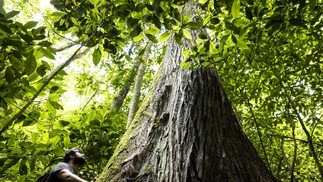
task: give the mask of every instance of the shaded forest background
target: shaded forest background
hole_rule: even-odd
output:
[[[322,15],[323,7],[321,1],[264,0],[260,1],[242,0],[220,1],[198,0],[203,10],[195,21],[191,21],[189,16],[181,16],[181,9],[185,1],[175,1],[144,0],[140,1],[68,0],[64,1],[52,0],[50,5],[40,0],[30,0],[4,1],[0,0],[0,168],[0,178],[4,181],[33,181],[58,161],[64,153],[64,149],[78,147],[83,149],[88,159],[81,176],[87,179],[91,179],[102,171],[124,132],[134,116],[143,98],[154,81],[157,69],[164,56],[165,47],[170,36],[174,36],[178,44],[193,37],[189,31],[204,28],[208,32],[199,34],[196,44],[192,49],[184,50],[183,55],[187,60],[181,64],[186,69],[193,69],[199,64],[216,69],[221,81],[244,130],[269,169],[279,181],[323,181],[322,155],[323,151],[323,124],[322,91],[323,87],[322,34]]]

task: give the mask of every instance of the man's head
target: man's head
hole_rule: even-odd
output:
[[[82,166],[86,161],[85,157],[82,151],[83,150],[77,149],[72,149],[70,150],[66,150],[65,152],[65,156],[63,157],[63,161],[67,163],[69,163],[72,159],[72,161],[75,165]]]

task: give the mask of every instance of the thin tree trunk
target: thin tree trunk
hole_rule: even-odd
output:
[[[264,154],[265,160],[267,164],[269,170],[272,174],[272,170],[271,170],[268,158],[265,147],[263,142],[262,135],[260,128],[255,115],[252,108],[253,108],[252,104],[250,102],[249,98],[245,97],[246,101],[247,104],[250,112],[252,116],[255,126],[257,130],[257,133],[259,138],[260,144]]]
[[[82,111],[84,111],[84,110],[90,102],[98,92],[98,90],[99,89],[95,90],[91,96],[87,101],[82,108],[81,112]]]
[[[143,56],[141,60],[145,63],[141,63],[139,68],[137,74],[135,82],[134,91],[131,104],[130,103],[130,108],[129,110],[127,124],[126,128],[128,128],[130,125],[134,117],[134,116],[138,109],[138,105],[139,101],[142,82],[143,78],[146,68],[145,62],[146,63],[148,58],[149,58],[150,51],[152,46],[152,42],[148,42]]]
[[[298,147],[297,145],[295,131],[295,123],[293,121],[289,112],[289,107],[286,107],[287,112],[288,116],[287,117],[289,118],[287,118],[289,122],[292,129],[292,135],[294,148],[293,153],[292,164],[290,170],[290,181],[292,182],[296,181],[295,178],[294,173],[296,161],[297,155],[297,147]]]
[[[292,177],[293,172],[292,174],[292,168],[290,164],[287,156],[284,149],[284,139],[282,139],[281,146],[281,150],[283,155],[282,155],[286,166],[287,166],[289,172]],[[292,178],[291,181],[293,180]]]
[[[139,66],[140,66],[141,62],[138,55],[138,57],[134,59],[136,60],[135,62],[132,69],[131,69],[129,77],[127,78],[126,79],[124,87],[120,89],[117,96],[115,97],[113,102],[111,106],[111,110],[119,111],[122,105],[124,100],[129,92],[130,88],[134,81],[134,79],[138,70]],[[132,49],[134,45],[135,44],[132,44],[129,49],[128,54],[129,56],[132,52]]]

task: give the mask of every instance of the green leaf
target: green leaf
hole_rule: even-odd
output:
[[[204,4],[210,0],[199,0],[197,1],[201,4]]]
[[[201,33],[197,36],[201,39],[205,39],[204,40],[208,39],[208,37],[206,33],[203,32]]]
[[[202,26],[202,24],[198,22],[190,22],[184,27],[186,27],[192,30],[199,30]]]
[[[211,54],[216,54],[217,52],[217,50],[214,42],[212,43],[211,41],[210,45],[209,50]]]
[[[64,138],[64,147],[67,148],[68,148],[68,147],[70,143],[70,139],[69,135],[65,135]]]
[[[170,32],[166,32],[164,33],[158,38],[158,42],[164,42],[169,39],[170,35]]]
[[[142,31],[138,36],[134,37],[133,40],[134,42],[138,42],[142,40],[144,36]]]
[[[16,57],[15,56],[11,56],[10,55],[9,60],[13,67],[19,70],[22,68],[22,61]]]
[[[34,171],[35,169],[36,158],[34,157],[32,158],[30,158],[32,159],[27,162],[29,162],[30,170],[30,171]]]
[[[90,4],[91,3],[96,7],[100,1],[101,0],[89,0]]]
[[[26,60],[24,65],[25,67],[24,71],[25,71],[28,76],[32,74],[35,70],[37,66],[37,63],[35,58],[33,54],[31,53],[30,52]]]
[[[243,27],[239,34],[239,38],[242,39],[248,34],[250,27],[246,26],[244,27]]]
[[[127,19],[127,23],[128,27],[133,27],[139,23],[137,22],[141,21],[139,19],[130,17],[130,18]]]
[[[180,45],[182,44],[182,35],[178,33],[175,33],[174,37],[176,42]]]
[[[158,43],[158,41],[155,36],[150,34],[146,34],[147,38],[154,43]]]
[[[34,28],[38,23],[39,22],[34,21],[30,21],[26,23],[23,27],[26,29]]]
[[[182,24],[186,24],[189,23],[191,18],[190,19],[190,15],[187,15],[183,17]]]
[[[173,25],[177,25],[176,21],[173,19],[165,19],[164,21],[164,25],[166,29],[170,30],[174,29],[172,27]]]
[[[54,101],[50,101],[50,103],[53,107],[54,108],[59,110],[63,110],[63,106],[58,103],[59,102]]]
[[[2,171],[4,171],[9,168],[13,166],[18,163],[20,159],[19,158],[15,158],[13,159],[8,163],[4,166],[2,167]]]
[[[14,81],[15,79],[14,71],[13,71],[11,67],[7,67],[5,73],[5,77],[7,82],[10,83]]]
[[[237,40],[236,36],[232,34],[231,37],[231,38],[233,42],[233,43],[237,44]]]
[[[190,56],[188,55],[192,52],[190,50],[186,49],[185,51],[184,49],[182,53],[184,58],[186,59]]]
[[[8,13],[5,15],[5,19],[9,19],[15,16],[21,12],[19,11],[14,11],[16,10],[12,11]]]
[[[252,20],[253,16],[251,10],[247,5],[245,8],[246,17],[250,20]]]
[[[240,0],[234,0],[232,7],[231,13],[232,13],[233,18],[239,18],[240,16]]]
[[[181,17],[182,18],[180,11],[179,13],[179,9],[175,8],[175,10],[174,8],[172,12],[171,10],[171,12],[173,16],[176,20],[181,21]]]
[[[51,148],[55,148],[57,145],[61,140],[60,136],[58,135],[57,135],[53,137],[52,136],[50,140],[51,144]]]
[[[11,28],[4,24],[0,23],[0,29],[9,34],[12,34],[12,32]]]
[[[27,34],[23,34],[21,33],[19,34],[22,39],[29,43],[33,41],[34,40],[33,37]]]
[[[157,15],[153,15],[152,19],[154,24],[157,28],[161,29],[161,23],[159,17]]]
[[[130,32],[130,36],[133,38],[139,35],[142,31],[141,27],[139,26],[141,25],[138,25]]]
[[[52,49],[44,48],[42,48],[40,49],[44,56],[50,59],[55,59],[54,53],[50,50]]]
[[[30,119],[25,119],[23,122],[23,126],[29,126],[34,123],[35,124],[34,120]]]
[[[58,74],[60,76],[62,76],[69,75],[65,72],[67,71],[61,70],[60,70]]]
[[[92,56],[94,65],[97,66],[99,63],[101,59],[102,55],[100,48],[96,48],[98,49],[95,49]]]
[[[3,98],[6,103],[8,104],[12,104],[12,105],[16,104],[14,100],[11,98],[7,98],[5,97]]]
[[[44,76],[46,73],[46,69],[47,69],[46,65],[43,65],[39,66],[36,70],[36,71],[40,76]]]
[[[266,6],[266,0],[262,0],[262,4],[265,8]]]
[[[145,31],[146,34],[155,35],[159,33],[160,33],[160,29],[159,29],[156,27],[151,26],[150,28],[149,26],[149,29]]]
[[[69,121],[63,120],[58,121],[60,122],[60,125],[64,127],[65,126],[69,125],[71,123]]]
[[[237,46],[242,49],[249,49],[249,48],[245,42],[239,39],[238,40]]]
[[[193,39],[191,34],[188,30],[184,29],[183,30],[183,35],[190,40],[192,40]]]
[[[53,12],[55,13],[51,13],[53,14],[51,15],[53,19],[53,22],[56,22],[60,20],[66,13],[62,12]]]
[[[70,19],[74,25],[79,25],[81,23],[74,18],[75,17],[70,17]]]
[[[38,45],[44,47],[49,47],[53,44],[51,42],[47,41],[42,41],[37,44]]]
[[[63,156],[65,153],[64,149],[63,149],[60,147],[56,147],[53,151],[52,149],[53,154],[57,156]]]
[[[19,174],[22,175],[26,175],[28,170],[26,163],[26,159],[25,158],[20,161],[19,170]]]
[[[39,75],[35,72],[33,73],[28,77],[28,81],[31,82],[35,81],[38,77]]]
[[[53,86],[52,88],[51,86],[50,93],[52,93],[56,92],[59,88],[59,86]]]
[[[215,25],[219,23],[220,22],[219,18],[215,18],[217,17],[213,18],[210,20],[211,23]]]
[[[90,121],[89,124],[93,126],[100,126],[100,121],[98,119],[94,119]]]
[[[40,116],[40,112],[38,111],[31,111],[33,112],[29,113],[29,117],[33,119],[34,120],[38,120]]]

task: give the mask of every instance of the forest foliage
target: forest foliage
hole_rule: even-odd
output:
[[[187,61],[182,63],[183,69],[193,69],[200,64],[216,70],[243,128],[270,170],[279,181],[323,181],[323,114],[322,33],[323,23],[322,18],[323,6],[321,0],[228,0],[198,0],[202,10],[195,20],[191,21],[189,16],[181,16],[181,11],[186,1],[174,0],[170,1],[152,0],[51,0],[53,8],[42,12],[42,19],[35,21],[26,7],[39,11],[37,0],[8,2],[0,0],[0,169],[0,177],[6,181],[31,181],[56,163],[64,153],[64,149],[78,147],[84,150],[89,160],[82,173],[84,178],[91,179],[102,171],[125,129],[133,88],[129,86],[134,84],[134,73],[138,70],[137,61],[148,66],[141,91],[143,96],[152,83],[156,68],[162,60],[167,40],[173,35],[178,45],[188,39],[193,39],[190,30],[206,29],[196,37],[196,45],[182,52]],[[147,60],[142,59],[147,42],[155,43]],[[121,108],[113,107],[123,91],[126,96],[121,102]],[[68,106],[67,102],[72,102],[73,106]],[[71,92],[78,96],[71,96]]]

